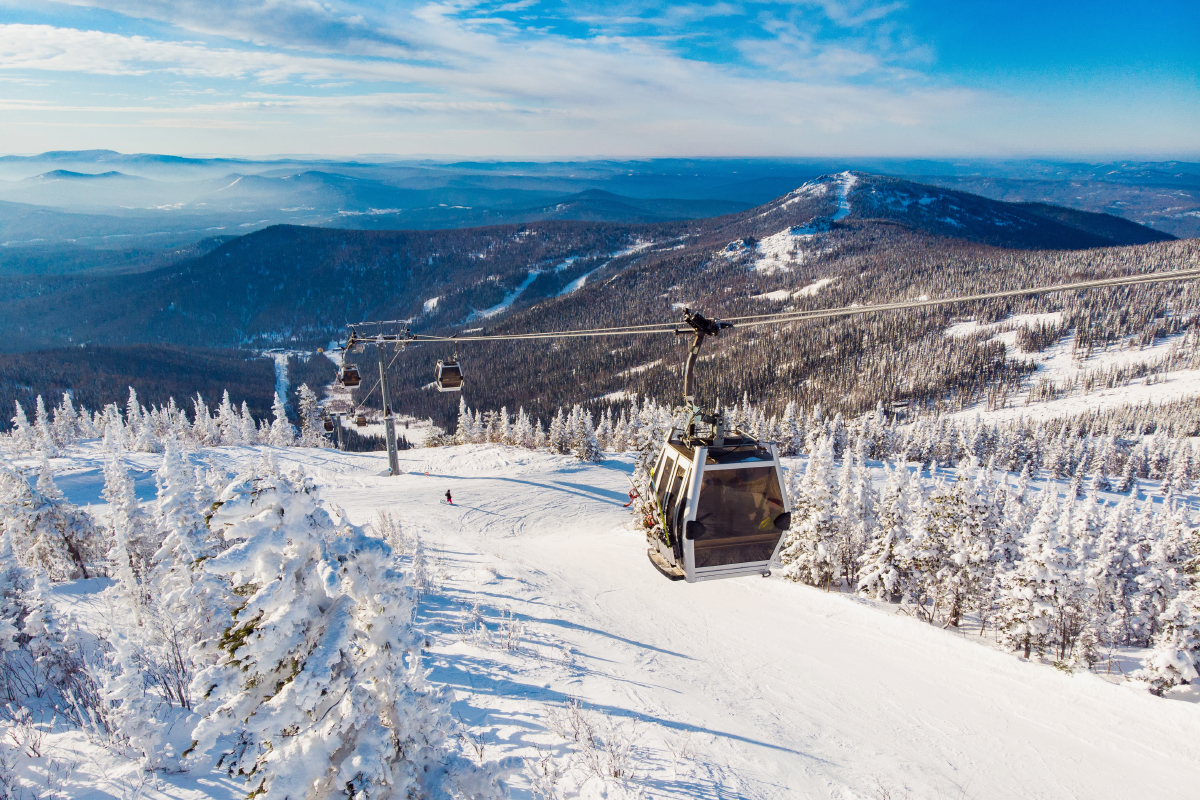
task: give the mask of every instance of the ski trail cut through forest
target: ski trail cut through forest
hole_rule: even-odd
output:
[[[851,205],[849,199],[849,194],[854,185],[857,183],[857,179],[851,172],[847,171],[838,175],[837,186],[837,195],[838,209],[831,219],[834,221],[839,221],[847,217],[851,211]]]

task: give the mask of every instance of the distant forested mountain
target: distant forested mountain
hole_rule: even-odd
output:
[[[1198,245],[1117,218],[1044,205],[1012,204],[865,172],[820,177],[767,204],[722,217],[641,224],[553,221],[438,231],[352,231],[280,225],[240,237],[179,265],[134,275],[0,278],[7,290],[0,317],[0,342],[12,351],[66,344],[111,345],[157,342],[194,347],[316,347],[344,338],[348,322],[399,319],[418,332],[561,330],[677,320],[684,306],[725,317],[1008,288],[1195,265]],[[1011,301],[732,331],[710,344],[698,372],[701,391],[710,399],[735,400],[745,393],[769,404],[795,399],[849,412],[868,410],[879,398],[956,408],[978,401],[1003,402],[1033,368],[994,336],[945,337],[946,326],[964,315],[991,322],[1020,310],[1063,311],[1061,321],[1035,333],[1041,347],[1074,330],[1077,349],[1137,336],[1149,341],[1191,328],[1200,310],[1185,285],[1160,285],[1026,301]],[[468,373],[466,396],[475,407],[521,406],[543,413],[562,404],[637,392],[672,401],[679,394],[682,337],[654,337],[462,344],[460,351]],[[392,363],[394,406],[448,424],[457,398],[432,391],[433,363],[452,348],[414,343]]]

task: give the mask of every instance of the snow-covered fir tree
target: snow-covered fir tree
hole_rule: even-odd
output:
[[[30,486],[26,478],[10,471],[4,476],[6,501],[0,511],[3,526],[10,537],[13,549],[22,563],[33,569],[45,571],[52,581],[62,581],[91,576],[94,566],[108,551],[103,532],[86,512],[67,501],[55,484],[47,458],[44,451],[36,485]]]
[[[199,505],[194,471],[169,441],[162,464],[156,476],[158,491],[155,513],[157,537],[162,543],[154,555],[151,582],[158,607],[170,616],[188,642],[210,639],[226,628],[233,603],[228,586],[202,568],[202,564],[218,552],[222,545],[217,527],[208,525],[205,517],[212,513]],[[201,656],[192,656],[192,660],[202,660]]]
[[[328,440],[325,435],[322,425],[320,409],[317,396],[306,384],[302,384],[297,391],[297,405],[300,424],[300,432],[297,443],[303,447],[323,447],[328,446]]]
[[[887,481],[881,492],[878,507],[878,524],[875,535],[860,558],[857,587],[860,592],[873,598],[895,602],[900,602],[905,577],[900,556],[906,545],[914,507],[912,482],[913,476],[903,467],[892,466],[887,469]]]
[[[835,484],[832,437],[823,437],[817,444],[803,475],[798,479],[793,475],[789,489],[792,507],[792,524],[783,541],[779,555],[785,578],[824,588],[830,587],[841,562],[837,541],[838,523],[836,514],[834,488]]]
[[[569,453],[570,441],[566,415],[561,407],[550,423],[547,439],[548,445],[552,452],[564,454]]]
[[[136,498],[134,483],[123,463],[111,457],[105,463],[103,496],[109,506],[111,535],[111,546],[107,557],[113,575],[132,599],[140,605],[146,600],[145,590],[153,565],[153,557],[161,542],[153,520]]]
[[[220,660],[196,676],[193,693],[202,698],[191,757],[213,759],[232,775],[242,776],[251,795],[264,798],[329,797],[460,797],[490,800],[505,795],[497,767],[476,767],[457,750],[454,726],[443,697],[425,682],[416,632],[411,624],[416,595],[387,544],[350,527],[337,527],[318,502],[315,489],[306,479],[267,474],[250,478],[253,489],[223,503],[215,516],[232,547],[204,564],[204,569],[231,583],[244,601],[230,627],[219,636]]]
[[[988,503],[980,494],[968,467],[961,471],[955,483],[933,493],[926,507],[929,521],[926,527],[934,560],[926,565],[932,586],[931,594],[936,612],[950,626],[959,627],[964,615],[979,598],[990,577],[991,532],[986,527],[992,517]]]
[[[281,395],[276,391],[274,403],[272,408],[273,418],[270,429],[268,444],[278,447],[286,447],[293,446],[296,441],[295,429],[288,420],[284,401]]]
[[[590,412],[577,407],[578,411],[576,418],[576,443],[573,448],[574,455],[581,461],[592,463],[603,460],[603,455],[592,424],[592,417]]]
[[[36,432],[37,447],[48,457],[52,458],[58,456],[58,449],[55,445],[53,436],[51,432],[49,416],[42,396],[38,395],[36,403],[36,410],[34,427]]]
[[[1014,569],[1005,575],[1000,614],[1001,640],[1012,649],[1021,651],[1026,658],[1033,652],[1041,654],[1049,647],[1056,647],[1059,660],[1067,655],[1072,644],[1071,634],[1079,614],[1077,588],[1071,574],[1070,547],[1062,542],[1056,527],[1059,511],[1058,497],[1053,489],[1043,491],[1042,502],[1021,548],[1022,557]]]

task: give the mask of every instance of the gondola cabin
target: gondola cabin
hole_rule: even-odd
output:
[[[783,484],[783,474],[775,445],[740,435],[711,439],[684,438],[674,431],[668,437],[652,473],[653,501],[657,526],[648,555],[659,571],[671,579],[692,582],[747,575],[769,575],[770,565],[790,524],[790,505]]]
[[[335,426],[334,422],[331,418],[327,417],[323,419],[323,427],[326,432],[332,432],[335,430]]]
[[[462,391],[463,377],[461,365],[456,359],[438,360],[436,368],[436,386],[440,392],[453,392]]]
[[[360,375],[356,366],[352,365],[344,365],[340,377],[340,381],[344,387],[349,388],[357,387],[361,381]]]
[[[367,421],[365,415],[359,412],[355,419],[355,425],[358,427],[364,427],[367,425]]]

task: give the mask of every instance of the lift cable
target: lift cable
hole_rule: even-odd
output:
[[[767,324],[896,310],[927,307],[984,300],[1034,296],[1064,291],[1165,282],[1200,277],[1200,267],[1169,272],[1148,273],[1140,275],[1092,280],[1046,286],[953,297],[904,301],[890,304],[860,305],[809,311],[797,311],[724,318],[739,327],[749,327]]]
[[[870,305],[856,305],[822,310],[781,312],[770,314],[723,318],[737,328],[752,327],[834,317],[857,315],[1005,298],[1037,296],[1057,292],[1164,282],[1200,278],[1200,268],[1186,269],[1100,279],[978,294]],[[665,322],[653,324],[529,333],[444,336],[415,334],[413,340],[434,342],[501,341],[653,334],[674,334],[680,331],[680,322]],[[372,341],[369,337],[358,341]]]
[[[374,384],[355,406],[352,413],[356,413],[364,408],[366,402],[380,385],[381,381],[377,378]],[[399,355],[403,348],[397,347],[392,359],[384,369],[390,369]],[[368,343],[372,343],[373,339],[368,338],[360,340]],[[387,342],[391,342],[396,340],[383,340]]]

